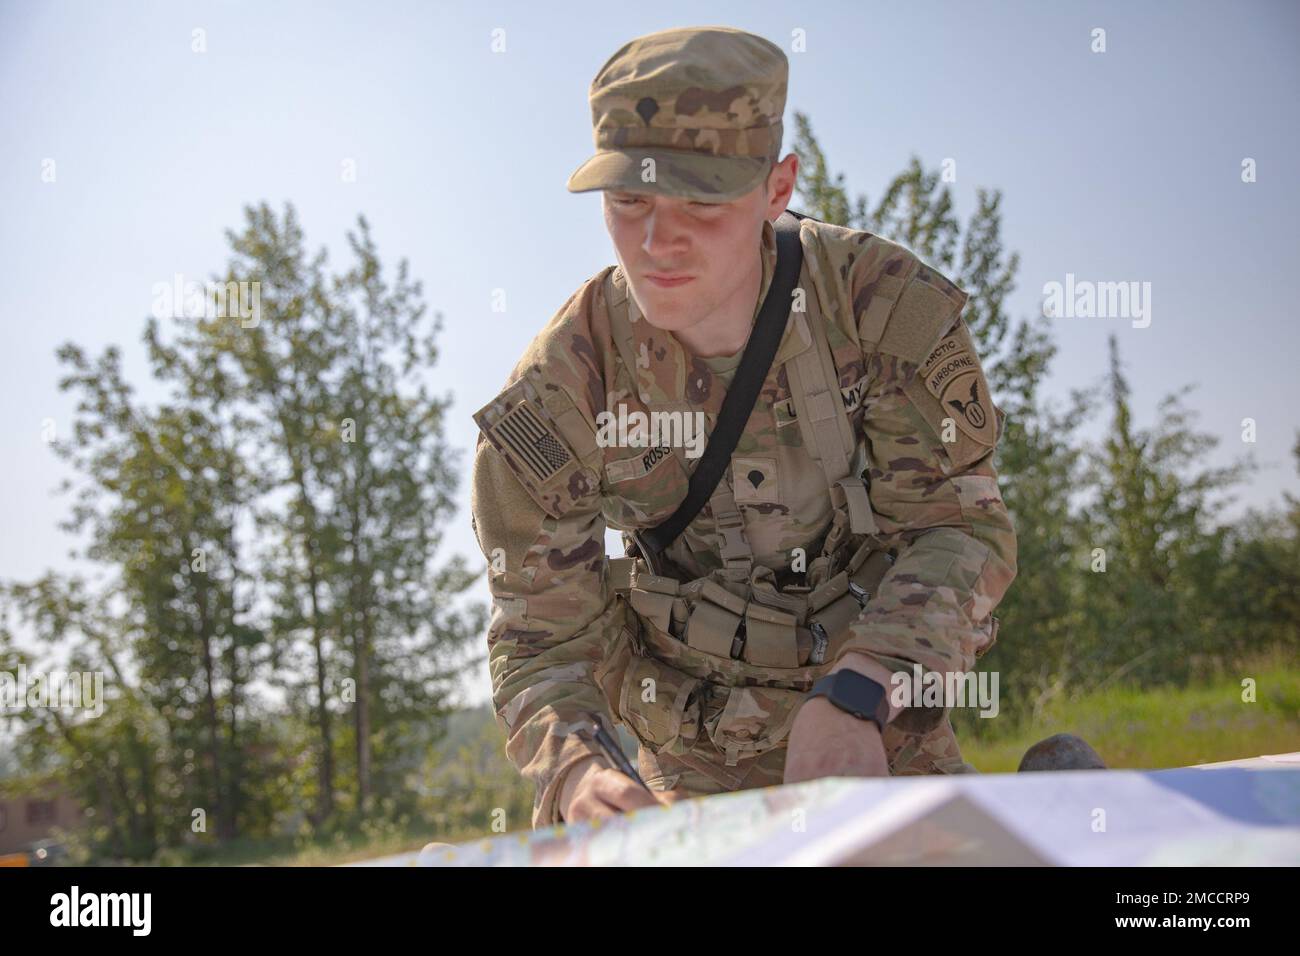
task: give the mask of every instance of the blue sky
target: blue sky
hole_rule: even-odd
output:
[[[804,30],[807,52],[791,53],[786,149],[796,109],[808,114],[832,164],[873,200],[915,152],[929,168],[954,158],[959,213],[969,215],[978,186],[1004,191],[1003,240],[1023,257],[1011,315],[1034,315],[1045,282],[1079,279],[1151,282],[1151,325],[1140,330],[1124,319],[1059,319],[1049,395],[1094,384],[1105,368],[1107,334],[1118,334],[1140,423],[1150,425],[1160,396],[1190,382],[1201,428],[1223,437],[1216,464],[1251,450],[1264,467],[1242,493],[1243,503],[1264,506],[1299,486],[1288,452],[1300,424],[1294,363],[1300,342],[1289,285],[1300,267],[1300,106],[1300,5],[1292,3],[704,3],[687,4],[128,3],[0,2],[0,308],[5,336],[0,351],[0,528],[0,578],[31,579],[48,568],[70,570],[68,537],[57,529],[68,502],[50,493],[66,471],[40,439],[43,419],[67,435],[73,403],[58,392],[55,347],[69,338],[93,349],[121,343],[133,382],[147,383],[139,336],[157,282],[212,275],[226,260],[224,230],[239,225],[246,202],[295,203],[312,247],[326,245],[341,265],[345,230],[364,212],[386,262],[406,257],[446,325],[433,387],[457,398],[447,439],[462,450],[461,520],[447,533],[448,550],[479,558],[467,519],[472,413],[495,394],[530,339],[584,280],[614,260],[596,194],[569,195],[563,183],[592,150],[587,85],[608,56],[631,37],[673,26],[724,24],[758,32],[790,51],[791,31]],[[1257,420],[1258,444],[1240,442],[1240,421]],[[485,667],[465,697],[481,701],[489,689]],[[1106,29],[1106,53],[1092,53],[1092,29]],[[1257,162],[1257,182],[1240,181],[1245,157]],[[493,289],[506,290],[507,312],[491,311]],[[356,161],[356,182],[342,182],[342,162]],[[191,51],[194,29],[204,30],[207,52]],[[505,30],[505,53],[490,50],[495,29]],[[56,163],[54,183],[41,181],[47,159]]]

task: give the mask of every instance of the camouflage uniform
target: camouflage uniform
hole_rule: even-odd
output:
[[[597,749],[573,733],[590,713],[622,722],[640,740],[639,769],[651,787],[705,793],[781,783],[789,729],[806,691],[847,652],[861,652],[898,671],[967,672],[997,637],[992,612],[1016,574],[1015,532],[999,491],[991,457],[1003,424],[960,313],[967,295],[904,247],[864,232],[804,219],[799,234],[805,260],[796,288],[801,295],[727,472],[709,502],[665,553],[671,576],[653,577],[643,564],[605,556],[605,526],[627,531],[659,525],[683,500],[694,464],[681,442],[638,448],[601,441],[602,413],[703,412],[710,432],[740,356],[701,359],[645,320],[620,268],[609,266],[584,283],[535,338],[497,397],[480,410],[473,483],[473,526],[488,563],[493,605],[488,641],[496,714],[508,737],[507,756],[537,788],[533,826],[560,822],[557,803],[567,770]],[[714,29],[656,33],[624,47],[599,74],[592,93],[600,147],[606,89],[617,86],[619,56],[638,62],[701,53],[735,72],[780,73],[775,88],[754,82],[662,92],[653,110],[640,97],[637,124],[699,122],[701,101],[731,117],[767,116],[764,135],[708,139],[692,125],[691,142],[745,159],[748,142],[779,150],[785,57],[776,47],[750,34]],[[906,708],[883,731],[892,774],[966,772],[944,709]],[[692,156],[659,166],[659,186],[674,196],[725,195],[752,173],[742,164],[705,181]],[[776,254],[774,228],[763,224],[761,303],[772,280]],[[610,188],[626,174],[603,160],[604,187],[576,173],[570,189]],[[872,593],[864,608],[845,589],[850,580]],[[652,148],[644,141],[631,144],[632,160]],[[628,135],[605,137],[625,150]]]

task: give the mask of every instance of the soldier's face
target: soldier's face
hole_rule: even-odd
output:
[[[646,318],[655,327],[670,331],[689,329],[706,320],[737,296],[756,291],[762,266],[759,252],[763,222],[771,206],[766,183],[739,199],[723,203],[696,202],[646,193],[606,191],[603,195],[604,217],[621,267]]]

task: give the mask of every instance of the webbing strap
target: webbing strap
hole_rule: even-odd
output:
[[[611,270],[604,283],[604,290],[607,312],[615,345],[630,375],[634,389],[639,388],[639,381],[635,343],[635,332],[628,318],[628,310],[622,307],[630,294],[627,288],[625,276],[622,283],[615,283],[614,276],[618,270]]]
[[[810,328],[814,347],[803,351],[785,363],[797,418],[806,450],[821,466],[829,489],[849,474],[856,447],[850,417],[843,402],[838,376],[822,319],[809,320],[802,313],[796,318]]]
[[[801,314],[794,317],[811,331],[813,346],[788,360],[785,366],[801,435],[807,452],[821,467],[835,512],[824,543],[825,570],[829,570],[830,560],[851,535],[876,535],[879,530],[872,511],[866,485],[860,476],[851,473],[857,450],[857,438],[853,431],[851,415],[845,406],[823,316],[810,319]],[[862,326],[874,337],[863,341],[864,352],[875,351],[888,317],[905,285],[904,279],[886,275],[880,281]]]
[[[850,530],[852,534],[877,534],[879,530],[872,511],[866,486],[859,478],[850,476],[837,480],[836,485],[841,491],[850,519]],[[840,502],[834,502],[838,506]]]

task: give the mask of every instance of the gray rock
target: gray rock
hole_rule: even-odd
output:
[[[1017,771],[1042,771],[1108,769],[1098,753],[1083,739],[1073,734],[1061,733],[1047,738],[1030,747],[1026,752]]]

